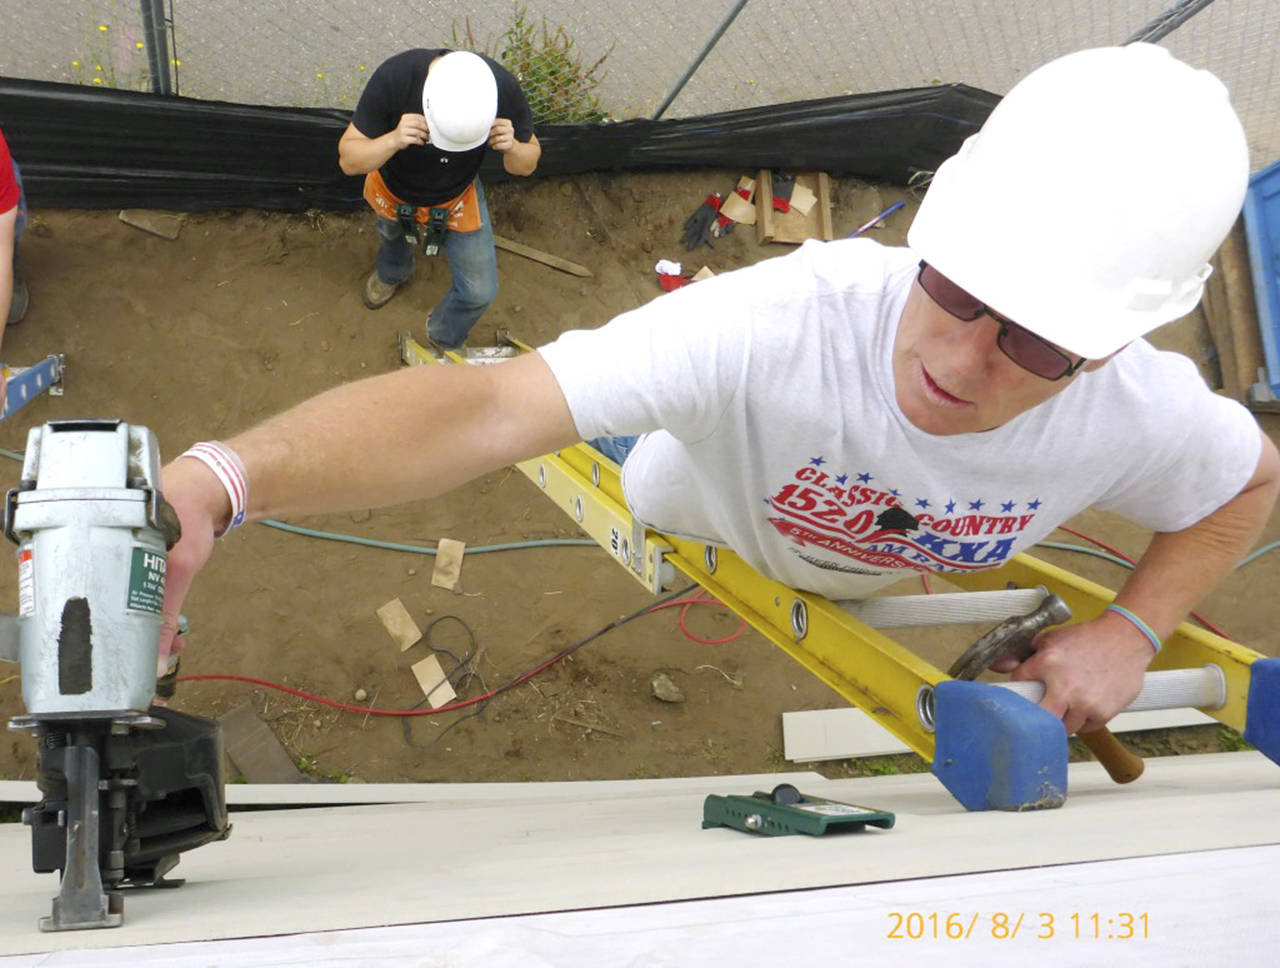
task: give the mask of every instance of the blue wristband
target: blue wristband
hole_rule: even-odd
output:
[[[1161,641],[1152,629],[1139,617],[1131,611],[1119,605],[1113,603],[1106,606],[1105,611],[1110,611],[1120,615],[1126,619],[1140,631],[1144,634],[1156,653],[1160,652],[1162,645]]]

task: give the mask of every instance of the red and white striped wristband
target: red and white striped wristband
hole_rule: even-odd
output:
[[[244,523],[247,509],[247,474],[240,458],[229,447],[218,441],[206,441],[195,444],[180,456],[194,458],[201,461],[213,472],[225,489],[231,504],[231,515],[229,524],[217,537],[221,536]]]

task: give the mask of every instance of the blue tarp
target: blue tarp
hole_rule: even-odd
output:
[[[1244,211],[1256,305],[1267,369],[1267,379],[1273,396],[1280,397],[1280,161],[1250,176]]]

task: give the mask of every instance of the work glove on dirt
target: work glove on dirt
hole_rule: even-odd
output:
[[[791,207],[790,202],[796,182],[795,175],[775,170],[771,176],[771,181],[774,211],[789,212]]]
[[[721,202],[721,195],[713,193],[707,197],[699,207],[685,220],[682,238],[685,249],[691,251],[702,244],[712,245],[712,228],[717,219]]]

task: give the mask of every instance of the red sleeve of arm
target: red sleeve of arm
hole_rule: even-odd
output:
[[[16,207],[19,199],[17,184],[13,172],[13,168],[10,153],[2,132],[0,132],[0,213],[4,213]]]

